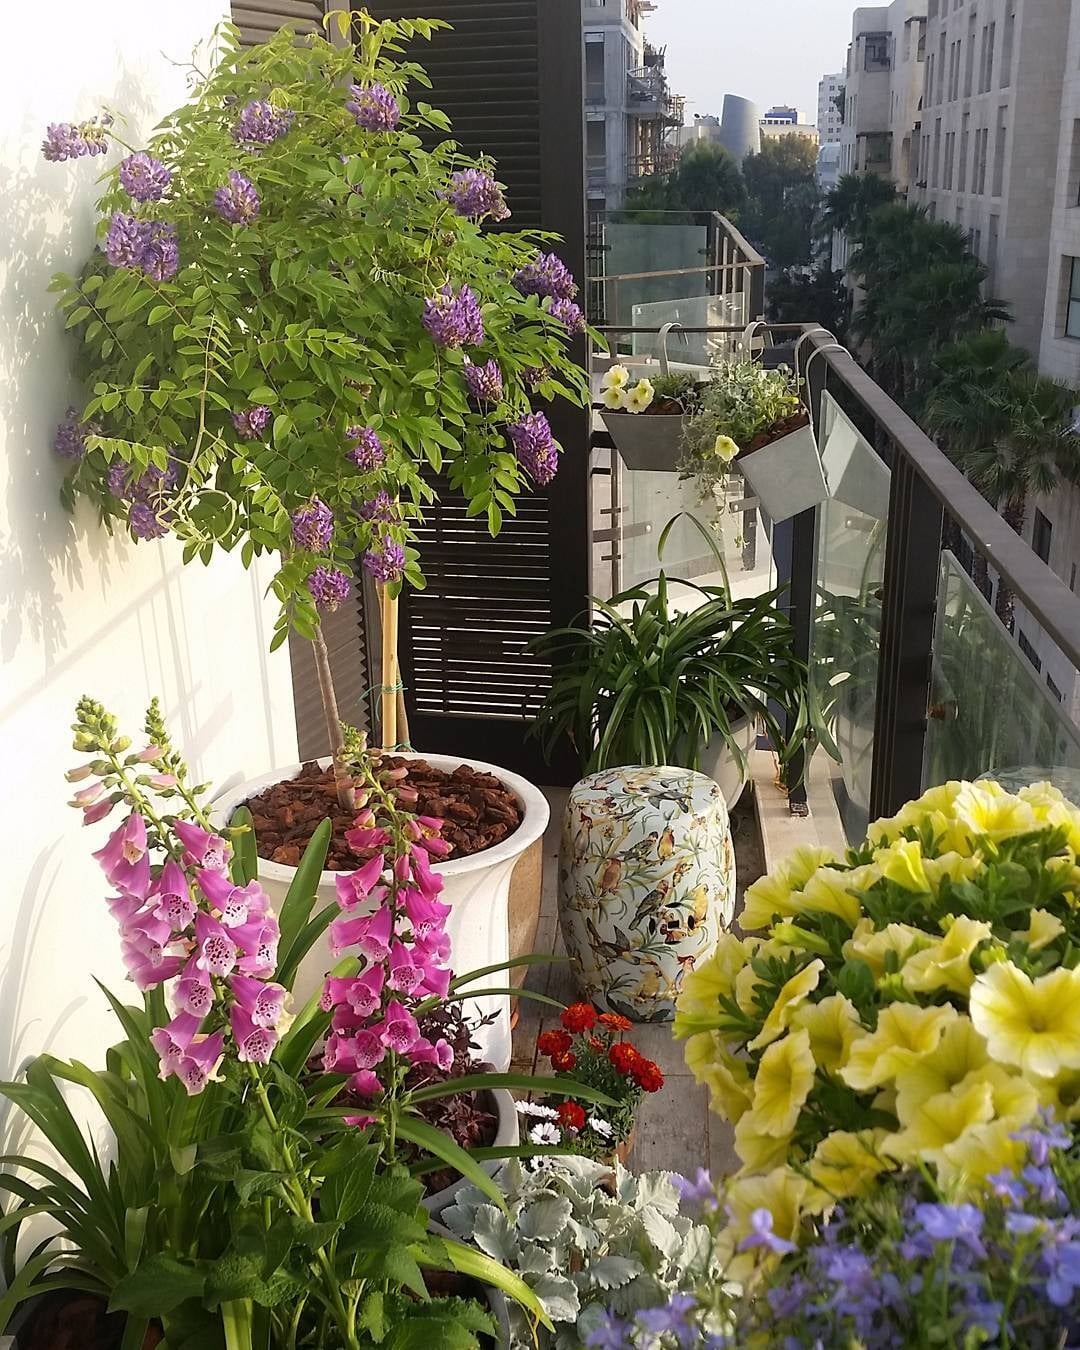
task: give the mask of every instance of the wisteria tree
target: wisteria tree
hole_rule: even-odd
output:
[[[434,495],[425,470],[443,471],[495,534],[527,480],[546,485],[556,473],[559,448],[532,398],[585,400],[588,386],[568,344],[585,327],[573,280],[542,234],[484,230],[510,214],[491,164],[467,160],[455,147],[446,116],[409,92],[431,86],[421,66],[404,59],[407,40],[430,37],[438,21],[375,22],[365,12],[337,11],[324,22],[343,42],[285,31],[247,51],[230,24],[216,30],[212,70],[193,69],[192,100],[163,121],[144,150],[125,145],[111,118],[49,127],[42,150],[51,161],[96,156],[118,142],[126,157],[103,175],[99,250],[78,277],[56,276],[59,305],[79,340],[88,400],[59,428],[54,449],[71,462],[64,498],[92,497],[105,522],[123,524],[137,540],[175,534],[188,561],[239,548],[244,565],[269,552],[281,562],[272,584],[281,606],[273,647],[294,631],[313,640],[343,805],[349,801],[336,704],[319,617],[346,601],[356,558],[393,602],[403,584],[424,584],[411,528]]]

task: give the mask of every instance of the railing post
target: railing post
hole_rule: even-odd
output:
[[[938,595],[943,512],[941,504],[901,447],[894,442],[884,577],[870,803],[870,818],[895,814],[905,802],[921,794],[935,621]]]

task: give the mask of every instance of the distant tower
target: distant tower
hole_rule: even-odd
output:
[[[755,104],[748,100],[728,93],[724,100],[719,140],[740,165],[746,156],[760,152],[760,113]]]

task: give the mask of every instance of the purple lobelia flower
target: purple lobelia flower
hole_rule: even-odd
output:
[[[291,520],[293,541],[300,547],[316,553],[326,553],[333,535],[334,519],[332,510],[316,496],[307,506],[299,508],[292,513]]]
[[[60,162],[72,159],[103,154],[107,151],[107,141],[104,126],[93,121],[81,124],[65,123],[48,124],[41,148],[43,156],[47,161]]]
[[[750,1214],[750,1233],[739,1242],[738,1251],[743,1252],[759,1248],[764,1248],[775,1254],[782,1255],[789,1254],[797,1249],[796,1244],[785,1239],[774,1233],[772,1212],[765,1208],[757,1208]]]
[[[235,225],[247,225],[258,215],[261,203],[258,193],[251,181],[237,170],[233,169],[228,172],[228,184],[215,191],[213,202],[214,208],[223,219]]]
[[[496,221],[504,220],[511,214],[499,185],[489,173],[471,168],[452,174],[448,199],[458,215],[477,220],[489,217]]]
[[[552,435],[550,426],[545,414],[539,412],[526,415],[517,422],[509,425],[507,429],[516,457],[524,469],[537,484],[544,486],[552,481],[558,469],[558,446]]]
[[[347,600],[350,590],[350,581],[348,576],[340,570],[332,567],[318,566],[313,570],[308,579],[308,588],[315,601],[317,608],[323,612],[334,612]]]
[[[385,463],[386,453],[382,440],[373,428],[356,425],[346,428],[346,436],[353,444],[346,457],[362,472],[371,472],[381,467]]]
[[[468,286],[463,285],[455,295],[447,283],[434,298],[425,300],[422,318],[423,325],[436,344],[448,348],[459,348],[466,345],[479,345],[484,339],[484,329],[480,308],[475,296]]]
[[[679,1193],[682,1203],[692,1207],[699,1211],[714,1210],[717,1206],[716,1190],[709,1173],[705,1168],[699,1167],[694,1181],[677,1174],[671,1175],[671,1182]]]
[[[242,440],[253,440],[261,436],[271,421],[271,409],[264,405],[255,405],[246,409],[232,414],[232,419],[235,429]]]
[[[155,281],[168,281],[175,277],[179,267],[179,253],[176,235],[176,227],[170,223],[155,221],[150,223],[148,242],[139,264],[146,275]]]
[[[541,253],[534,262],[526,265],[514,275],[513,282],[521,294],[570,300],[574,300],[578,289],[568,268],[554,253]]]
[[[956,1242],[968,1248],[975,1257],[983,1260],[987,1253],[980,1237],[984,1219],[983,1211],[973,1204],[924,1203],[916,1205],[914,1217],[917,1224],[935,1242]]]
[[[169,186],[173,173],[159,160],[145,152],[138,152],[129,156],[119,166],[119,177],[122,187],[135,201],[144,202],[160,200]]]
[[[132,534],[139,540],[153,539],[162,537],[168,533],[168,528],[151,505],[144,501],[134,501],[129,510],[128,521]]]
[[[53,449],[59,458],[71,461],[76,461],[82,458],[86,450],[85,437],[89,428],[79,420],[75,407],[69,407],[63,421],[57,426],[53,441]]]
[[[476,402],[498,403],[503,395],[503,382],[501,372],[496,360],[490,360],[482,365],[466,364],[464,368],[464,376],[469,395]]]
[[[384,583],[390,583],[400,580],[404,573],[405,563],[405,551],[403,546],[392,539],[386,538],[382,542],[380,547],[373,547],[366,550],[362,557],[363,566],[375,580]]]
[[[577,335],[584,332],[586,326],[584,314],[580,306],[571,300],[557,297],[549,302],[548,311],[552,317],[562,322],[569,335]]]
[[[276,108],[267,100],[252,100],[244,107],[232,129],[232,136],[236,142],[249,148],[255,148],[269,145],[286,134],[292,125],[295,115],[292,111]]]
[[[358,126],[372,132],[387,132],[396,129],[400,119],[400,108],[395,97],[384,85],[376,83],[368,86],[353,84],[350,88],[351,99],[346,103],[347,110],[353,114]]]
[[[105,250],[109,262],[116,267],[136,268],[141,266],[150,241],[150,223],[139,220],[129,213],[117,211],[112,216],[106,237]]]
[[[387,491],[381,489],[373,498],[361,504],[359,512],[362,519],[369,522],[391,523],[397,519],[396,504]]]

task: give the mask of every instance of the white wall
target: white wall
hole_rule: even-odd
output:
[[[250,774],[295,759],[296,743],[287,655],[266,656],[274,611],[262,597],[266,581],[229,560],[181,569],[179,551],[168,542],[139,544],[108,537],[85,509],[69,520],[57,502],[60,471],[49,449],[53,428],[77,390],[69,374],[70,350],[45,288],[53,271],[77,269],[92,247],[93,205],[101,160],[46,164],[38,149],[46,123],[89,117],[105,104],[128,113],[134,141],[186,96],[182,62],[222,15],[223,0],[56,0],[48,6],[11,5],[0,60],[0,150],[5,188],[0,199],[0,769],[0,815],[4,852],[0,907],[0,1076],[9,1077],[28,1055],[46,1048],[96,1061],[103,1046],[119,1037],[90,973],[122,989],[115,930],[105,910],[103,879],[87,853],[102,842],[108,822],[82,831],[62,774],[72,762],[69,725],[77,697],[92,693],[138,726],[145,703],[156,693],[201,777],[222,780],[238,769]]]

